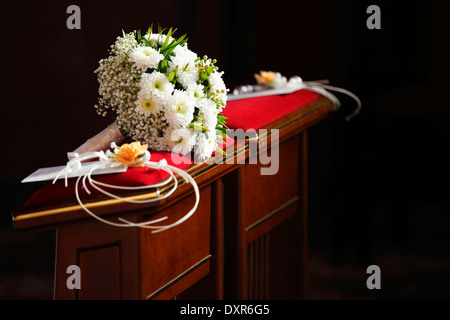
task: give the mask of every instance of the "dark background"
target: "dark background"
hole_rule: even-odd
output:
[[[450,254],[449,155],[450,112],[447,91],[449,69],[448,32],[448,4],[430,1],[291,1],[243,0],[201,1],[166,0],[162,1],[44,1],[35,2],[3,1],[0,6],[1,58],[1,132],[2,142],[0,162],[1,205],[0,226],[0,299],[52,299],[55,232],[26,233],[12,229],[11,212],[20,207],[37,188],[39,184],[23,185],[19,181],[38,168],[65,164],[66,154],[108,125],[113,119],[98,117],[92,105],[96,104],[98,86],[94,71],[122,30],[146,29],[151,23],[178,28],[176,35],[188,34],[190,49],[217,59],[228,87],[254,82],[253,73],[263,70],[277,71],[288,77],[299,74],[304,80],[330,79],[330,84],[348,89],[358,95],[364,104],[361,114],[348,123],[343,119],[356,105],[348,97],[337,94],[343,107],[309,130],[309,293],[311,299],[450,299]],[[81,9],[81,30],[66,29],[66,7],[76,3]],[[368,291],[366,268],[373,263],[381,267],[381,290]],[[381,8],[381,30],[368,30],[366,8],[374,3]]]

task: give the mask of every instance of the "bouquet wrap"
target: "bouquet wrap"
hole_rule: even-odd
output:
[[[99,133],[93,137],[89,139],[74,151],[74,153],[82,154],[87,152],[96,151],[104,151],[110,148],[111,142],[116,142],[120,144],[126,139],[121,133],[118,127],[117,122],[113,122],[113,123]]]

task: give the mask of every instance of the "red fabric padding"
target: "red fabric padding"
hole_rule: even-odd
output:
[[[126,172],[111,174],[92,176],[96,181],[119,186],[141,186],[154,184],[169,177],[168,173],[162,170],[155,170],[145,167],[140,168],[129,168]],[[66,188],[63,180],[59,180],[54,184],[50,183],[44,186],[34,193],[31,197],[25,204],[25,206],[40,205],[71,199],[75,199],[75,186],[76,178],[72,178],[68,180],[68,185]],[[160,152],[152,151],[150,161],[157,162],[165,158],[168,164],[184,170],[193,164],[192,160],[182,156],[183,159],[180,164],[174,164],[171,158],[171,152]],[[88,194],[81,188],[81,182],[80,180],[79,190],[82,197]],[[100,193],[96,189],[87,185],[92,194]]]
[[[113,185],[124,186],[138,186],[151,185],[159,182],[169,177],[169,174],[163,170],[156,170],[143,167],[141,168],[129,168],[126,172],[120,173],[92,176],[97,181]],[[55,184],[49,183],[41,188],[32,195],[30,199],[25,203],[25,207],[29,206],[44,205],[71,199],[75,199],[75,188],[76,178],[72,178],[68,180],[68,185],[66,188],[63,180],[58,180]],[[194,163],[193,160],[184,156],[167,152],[151,151],[151,157],[150,161],[157,162],[165,158],[168,164],[181,169],[185,169],[189,167]],[[219,144],[219,147],[224,148],[229,145],[234,143],[234,139],[226,139],[226,145]],[[79,186],[80,197],[84,198],[87,194],[82,188],[81,180]],[[98,194],[99,191],[88,185],[91,194]],[[108,189],[107,191],[114,193],[114,190]],[[175,164],[172,158],[173,156],[175,160]]]
[[[264,96],[239,100],[228,101],[226,107],[223,111],[224,116],[228,117],[227,126],[231,129],[242,129],[246,131],[250,129],[260,129],[269,123],[315,100],[320,96],[314,92],[302,89],[291,94],[283,95]]]
[[[258,129],[262,128],[269,123],[313,101],[319,97],[319,94],[306,90],[300,90],[291,94],[283,95],[264,96],[239,100],[229,101],[223,112],[224,116],[228,117],[227,126],[231,129],[242,129],[246,131],[250,129]],[[94,179],[109,184],[124,186],[138,186],[154,184],[168,177],[167,173],[161,170],[158,171],[146,168],[129,168],[126,172],[117,174],[101,175],[95,176]],[[54,184],[49,183],[40,189],[26,202],[25,206],[39,205],[43,205],[75,198],[75,179],[69,179],[69,183],[68,187],[63,186],[65,181],[61,180]],[[171,152],[157,152],[153,151],[151,154],[151,160],[156,162],[165,157],[169,165],[173,165],[178,168],[185,169],[192,165],[193,161],[186,158],[181,164],[174,164],[171,159]],[[93,193],[99,193],[92,186],[89,190]],[[83,197],[87,193],[82,189],[79,194]],[[227,145],[234,142],[232,139],[227,139]]]

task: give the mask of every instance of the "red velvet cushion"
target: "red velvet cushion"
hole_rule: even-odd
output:
[[[163,170],[155,170],[145,167],[140,168],[130,168],[125,172],[113,174],[99,175],[93,176],[93,179],[104,183],[121,186],[141,186],[154,184],[169,177],[169,174]],[[54,184],[50,183],[44,186],[34,193],[30,199],[26,202],[25,206],[48,204],[54,202],[71,199],[75,199],[75,178],[68,179],[68,185],[66,188],[63,180],[59,180]],[[151,161],[157,162],[162,159],[166,159],[168,164],[184,170],[194,163],[189,159],[183,156],[179,156],[183,158],[180,164],[174,164],[171,158],[171,152],[159,152],[153,151],[151,154]],[[81,187],[81,182],[79,186],[80,196],[82,197],[87,194]],[[96,189],[87,185],[92,194],[100,193]]]
[[[227,126],[232,129],[236,129],[240,128],[246,131],[250,129],[258,129],[262,128],[269,123],[315,100],[319,97],[319,94],[306,90],[300,90],[290,94],[284,95],[264,96],[239,100],[235,100],[227,102],[227,106],[223,111],[224,116],[228,117]]]

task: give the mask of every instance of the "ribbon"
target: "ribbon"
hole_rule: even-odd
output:
[[[92,178],[92,173],[99,169],[110,168],[116,168],[123,165],[115,162],[102,151],[91,151],[80,155],[74,152],[69,154],[70,159],[63,170],[60,171],[53,181],[54,184],[61,175],[65,175],[65,186],[67,187],[68,174],[80,166],[82,161],[92,160],[99,158],[98,164],[94,166],[86,174],[78,176],[75,186],[75,196],[80,206],[91,216],[99,221],[112,226],[119,227],[136,227],[152,229],[152,233],[160,232],[176,226],[184,222],[194,214],[198,206],[200,196],[198,186],[194,179],[187,173],[183,170],[167,164],[167,160],[163,159],[158,162],[154,162],[147,160],[144,161],[144,166],[156,170],[163,170],[171,176],[165,180],[155,184],[143,186],[121,186],[103,183]],[[193,187],[196,198],[195,204],[191,210],[181,218],[175,222],[170,224],[154,226],[154,224],[167,220],[167,216],[161,218],[138,223],[132,222],[122,218],[117,218],[121,223],[107,220],[98,216],[86,207],[80,197],[79,190],[80,180],[83,187],[88,194],[91,194],[87,183],[100,192],[109,197],[131,203],[140,204],[155,202],[167,198],[174,193],[178,186],[178,180],[175,176],[175,174],[183,178],[185,183],[190,183]],[[124,198],[105,190],[104,188],[123,190],[139,190],[157,188],[164,186],[170,183],[172,180],[174,183],[173,187],[166,193],[161,196],[157,190],[157,197],[155,198],[140,200],[135,200]]]
[[[274,95],[289,94],[297,91],[303,89],[309,90],[315,92],[328,98],[332,101],[335,107],[335,110],[339,109],[341,105],[337,97],[328,91],[329,90],[339,92],[347,95],[356,101],[357,106],[353,112],[345,117],[346,122],[350,120],[360,112],[362,103],[359,98],[351,92],[345,89],[329,85],[328,84],[328,80],[310,81],[303,81],[299,76],[293,76],[286,84],[273,86],[257,85],[244,85],[235,89],[232,94],[227,97],[229,101],[256,97],[270,95]]]

